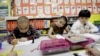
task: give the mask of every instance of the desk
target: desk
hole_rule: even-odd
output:
[[[30,52],[33,48],[37,48],[40,43],[43,39],[44,40],[50,39],[46,36],[41,36],[40,38],[36,39],[34,43],[32,44],[20,46],[16,46],[15,49],[16,50],[23,50],[23,54],[19,55],[20,56],[68,56],[66,55],[70,56],[74,56],[72,52],[66,52],[52,55],[42,55],[41,51],[39,50],[35,50],[34,52]],[[11,45],[9,44],[5,41],[4,43],[3,41],[3,48],[1,53],[7,50],[11,50]],[[100,46],[95,46],[99,48],[100,48]]]

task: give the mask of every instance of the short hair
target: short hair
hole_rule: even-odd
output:
[[[25,16],[21,16],[17,19],[17,23],[29,23],[29,19]]]
[[[81,10],[79,13],[78,17],[86,17],[90,18],[91,14],[89,10]]]

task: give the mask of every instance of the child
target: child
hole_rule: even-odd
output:
[[[17,22],[17,26],[14,30],[13,33],[18,40],[22,42],[29,40],[33,40],[40,37],[39,36],[39,35],[35,29],[33,28],[32,27],[29,22],[29,19],[27,17],[23,16],[22,16],[18,18]],[[9,44],[10,43],[12,42],[10,41],[15,42],[11,40],[15,39],[13,38],[15,37],[9,37],[8,40]]]
[[[80,34],[87,33],[91,33],[98,32],[98,28],[92,24],[93,23],[88,22],[88,18],[89,19],[91,15],[90,11],[86,10],[81,10],[79,13],[78,18],[79,16],[79,20],[76,21],[73,25],[71,29],[72,33]]]
[[[65,29],[68,34],[69,30],[67,26],[67,18],[64,16],[59,17],[56,21],[57,22],[52,23],[50,28],[48,32],[48,36],[52,39],[55,39],[57,37],[54,35],[59,34],[63,34],[63,33]]]

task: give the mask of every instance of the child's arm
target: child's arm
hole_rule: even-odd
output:
[[[66,33],[70,34],[71,33],[69,28],[67,26],[65,29]]]
[[[32,28],[31,31],[32,35],[29,37],[33,37],[31,38],[36,39],[40,37],[40,35],[35,28]]]
[[[53,28],[51,26],[50,29],[48,31],[48,37],[52,39],[56,38],[56,36],[51,34],[53,33]]]
[[[98,32],[99,29],[94,25],[91,23],[89,23],[90,28],[90,32],[94,33],[92,32]]]

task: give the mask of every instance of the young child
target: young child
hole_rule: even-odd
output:
[[[92,23],[88,22],[89,17],[90,19],[91,14],[89,10],[81,10],[79,13],[78,17],[80,18],[73,24],[71,29],[72,33],[80,34],[87,33],[91,33],[98,32],[98,28],[94,25]]]
[[[29,40],[33,40],[37,38],[39,38],[39,34],[37,33],[36,29],[35,29],[30,25],[29,20],[27,17],[23,16],[22,16],[18,18],[17,22],[17,26],[14,30],[13,33],[18,40],[22,42]],[[14,42],[13,40],[14,40],[13,34],[11,38],[10,36],[8,39],[8,42],[11,43],[11,41]]]
[[[64,16],[59,17],[53,24],[52,22],[50,29],[48,31],[48,35],[51,39],[55,39],[57,37],[54,35],[59,34],[63,34],[64,30],[65,30],[68,34],[69,30],[67,26],[67,18]]]

